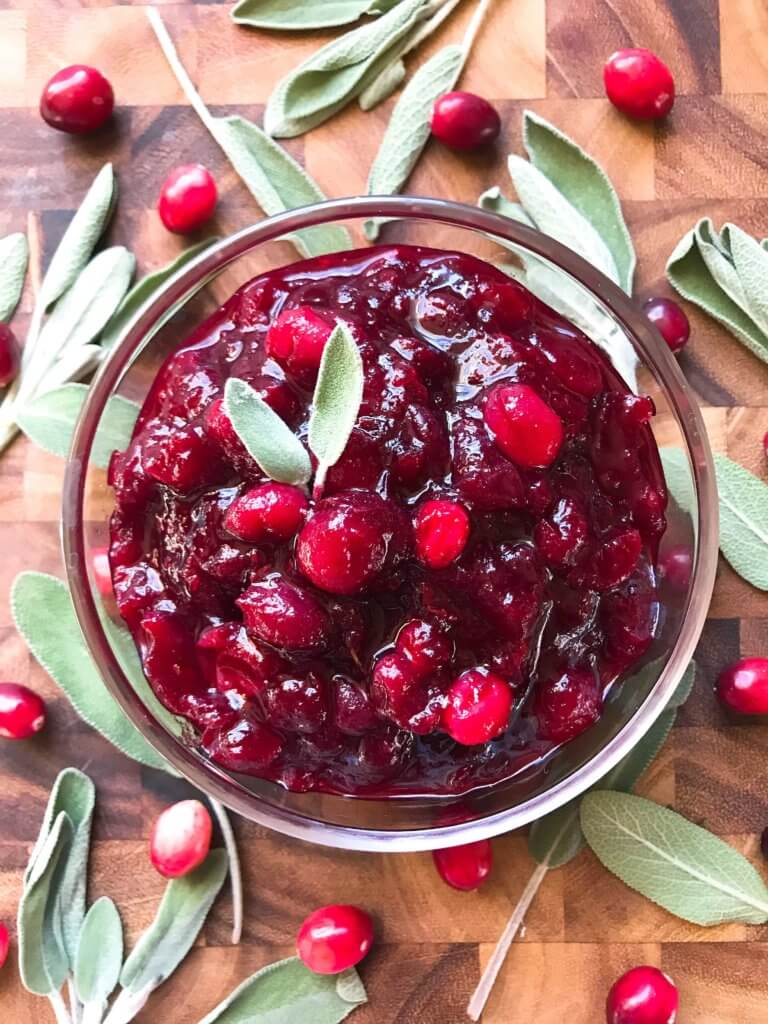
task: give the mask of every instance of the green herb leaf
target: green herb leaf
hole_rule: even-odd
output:
[[[168,978],[182,961],[194,943],[211,907],[223,884],[227,873],[227,855],[223,849],[214,849],[208,856],[203,864],[190,874],[169,882],[154,921],[141,936],[126,961],[120,977],[120,984],[131,993],[140,992],[148,986],[157,987]]]
[[[659,450],[668,491],[677,504],[684,510],[691,511],[694,506],[694,482],[687,454],[682,449],[662,446]]]
[[[714,457],[720,505],[720,548],[724,556],[739,575],[761,590],[768,590],[768,485],[745,469],[725,456],[716,453]]]
[[[379,18],[347,33],[322,47],[278,83],[269,99],[264,118],[265,131],[273,137],[292,137],[324,121],[368,86],[372,68],[376,77],[380,71],[375,64],[394,45],[428,12],[426,0],[404,0]]]
[[[285,483],[300,484],[306,483],[311,475],[311,464],[308,453],[298,438],[280,417],[258,394],[248,382],[235,378],[229,378],[225,384],[224,409],[241,441],[262,470],[273,480]]]
[[[581,825],[588,843],[603,864],[629,886],[677,916],[699,925],[713,925],[733,921],[760,924],[768,921],[768,889],[759,874],[743,856],[717,837],[668,809],[633,795],[606,791],[587,794],[581,804]]]
[[[677,710],[685,704],[689,698],[693,690],[695,684],[697,668],[695,662],[691,661],[685,670],[667,706],[666,711]]]
[[[526,151],[534,167],[541,171],[575,209],[588,221],[610,250],[613,264],[618,273],[618,282],[627,293],[631,294],[636,259],[631,237],[627,228],[616,191],[602,168],[568,136],[543,118],[527,109],[523,116],[523,138]]]
[[[351,969],[338,976],[316,974],[308,970],[296,956],[271,964],[257,972],[232,992],[230,996],[203,1019],[199,1024],[294,1024],[301,1020],[317,1024],[339,1024],[358,1006],[368,1001],[364,987],[356,971]]]
[[[21,233],[15,233],[0,239],[0,322],[5,323],[9,322],[15,311],[22,293],[28,260],[28,243],[25,235]]]
[[[369,195],[384,195],[399,192],[408,180],[431,134],[430,117],[434,103],[444,93],[452,90],[461,72],[465,57],[465,49],[459,45],[450,45],[440,50],[415,72],[396,104],[368,177],[367,190]],[[369,220],[364,227],[368,240],[376,240],[381,220]]]
[[[358,102],[361,110],[367,112],[373,109],[392,95],[405,79],[407,74],[407,70],[404,61],[399,56],[391,60],[359,95]]]
[[[478,207],[519,222],[531,227],[535,227],[533,220],[529,217],[522,205],[512,202],[504,196],[497,185],[482,193],[478,200]],[[501,244],[508,245],[503,239],[496,238]]]
[[[118,983],[123,960],[123,931],[120,915],[113,901],[103,896],[91,906],[85,918],[80,934],[74,970],[74,980],[78,998],[85,1004],[93,1003],[103,1008],[108,998]]]
[[[148,743],[125,715],[106,688],[84,642],[66,585],[55,577],[35,572],[24,572],[16,578],[11,593],[11,611],[17,628],[35,658],[65,693],[80,717],[130,758],[150,767],[168,771],[170,766]]]
[[[88,388],[85,384],[70,383],[43,394],[33,399],[18,411],[16,421],[21,430],[38,446],[59,457],[66,457],[69,452],[75,425],[88,393]],[[130,440],[139,411],[137,404],[120,396],[114,396],[109,399],[102,415],[91,453],[91,462],[98,467],[107,467],[112,454],[117,450],[124,450]]]
[[[768,252],[754,239],[734,224],[726,224],[723,229],[723,237],[732,256],[735,269],[745,297],[745,309],[764,334],[768,333],[768,296],[766,292],[768,277]]]
[[[323,350],[308,428],[308,441],[310,449],[318,460],[315,478],[315,491],[321,491],[328,469],[334,465],[342,455],[356,421],[362,399],[364,379],[363,363],[356,340],[348,324],[338,321]]]
[[[166,265],[144,276],[128,291],[114,315],[109,321],[101,335],[100,343],[103,349],[111,348],[142,307],[151,299],[159,288],[179,270],[218,241],[215,237],[200,242],[185,249],[173,260]],[[158,327],[162,325],[162,320]]]
[[[369,0],[302,0],[298,3],[294,0],[240,0],[232,10],[231,17],[235,23],[252,27],[292,31],[340,26],[356,21],[365,14],[378,13],[381,5]],[[400,1],[390,0],[385,9]]]
[[[46,913],[50,900],[53,896],[54,879],[60,859],[64,855],[72,839],[72,824],[67,814],[63,811],[58,814],[44,843],[38,852],[20,901],[17,920],[20,977],[26,989],[34,994],[47,995],[60,987],[67,973],[66,955],[51,930],[50,920]]]

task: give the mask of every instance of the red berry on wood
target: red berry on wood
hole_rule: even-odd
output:
[[[40,731],[45,723],[45,705],[40,696],[25,686],[10,682],[2,682],[0,686],[0,737],[11,739],[25,739]]]
[[[165,809],[156,820],[150,840],[150,857],[153,865],[160,874],[168,878],[182,877],[197,868],[206,858],[210,849],[212,830],[212,823],[209,813],[199,800],[185,800],[177,803]]]
[[[19,347],[13,332],[7,324],[0,323],[0,388],[6,388],[14,379],[18,371],[19,363]]]
[[[445,882],[453,888],[464,891],[476,890],[489,876],[492,865],[492,848],[490,840],[485,839],[475,842],[450,848],[433,851],[433,858],[437,871]]]
[[[300,958],[309,969],[318,974],[336,974],[356,965],[368,954],[373,941],[373,926],[370,916],[364,911],[352,905],[330,905],[314,911],[303,922],[297,936],[297,951]]]
[[[678,990],[669,977],[657,968],[649,966],[639,966],[627,972],[616,981],[608,995],[606,1009],[606,1024],[675,1024],[679,1002]]]
[[[739,714],[750,715],[768,715],[768,658],[755,657],[743,659],[723,669],[717,680],[717,692],[720,699],[729,709]]]
[[[622,113],[639,120],[651,120],[663,117],[668,114],[674,104],[675,88],[673,77],[668,67],[652,51],[642,48],[630,48],[617,51],[610,56],[604,67],[604,83],[608,98]]]
[[[86,134],[97,130],[111,117],[114,107],[114,95],[110,83],[102,73],[93,67],[78,64],[65,67],[52,76],[44,87],[40,102],[40,114],[52,128],[72,134]]]
[[[169,231],[180,234],[191,233],[203,226],[212,216],[216,207],[218,196],[216,184],[210,172],[200,164],[180,166],[171,171],[162,186],[158,203],[158,212],[164,225]]]
[[[10,937],[7,927],[2,923],[0,923],[0,968],[2,968],[7,958],[10,944]]]
[[[463,91],[454,91],[442,95],[434,104],[431,119],[431,130],[433,135],[446,145],[454,149],[465,150],[473,149],[494,142],[500,133],[501,121],[498,112],[487,100],[475,94]]]

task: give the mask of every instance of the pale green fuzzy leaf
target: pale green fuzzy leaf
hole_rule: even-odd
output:
[[[79,999],[84,1003],[104,1004],[118,983],[123,961],[123,932],[121,919],[117,907],[111,899],[102,896],[89,908],[81,930],[74,969],[74,981]]]
[[[57,777],[52,788],[38,835],[24,874],[24,883],[28,881],[41,850],[45,844],[55,820],[62,811],[67,813],[75,828],[85,821],[90,822],[95,802],[95,789],[91,780],[76,768],[70,767],[61,771]]]
[[[358,98],[358,104],[363,111],[367,112],[373,109],[392,95],[406,78],[407,72],[406,66],[402,59],[398,57],[386,65],[383,69],[361,93]]]
[[[305,484],[311,476],[311,463],[308,453],[299,439],[280,417],[258,394],[250,384],[237,378],[229,378],[225,384],[224,410],[244,446],[260,467],[271,479],[282,483]]]
[[[129,720],[107,690],[84,642],[67,587],[55,577],[35,572],[25,572],[16,577],[11,592],[11,611],[17,628],[35,658],[65,693],[80,717],[129,757],[150,767],[168,771],[169,765],[147,742]]]
[[[521,157],[512,154],[508,159],[509,170],[521,203],[538,228],[577,253],[616,282],[620,283],[618,271],[612,255],[606,244],[593,226],[542,172]]]
[[[461,72],[465,51],[460,45],[451,45],[440,50],[416,71],[398,99],[368,177],[367,192],[371,195],[387,195],[399,192],[408,180],[431,134],[430,119],[433,106],[439,97],[453,88]],[[364,227],[368,240],[375,240],[378,234],[380,220],[369,220]]]
[[[363,363],[357,343],[348,324],[338,321],[323,350],[308,428],[308,444],[318,461],[314,486],[321,489],[327,472],[341,457],[356,421],[362,399],[364,379]]]
[[[140,937],[127,959],[120,976],[120,984],[131,993],[139,992],[149,985],[156,987],[167,979],[182,961],[192,946],[226,878],[228,862],[226,853],[222,848],[211,851],[203,864],[189,875],[169,881],[154,921]]]
[[[739,575],[761,590],[768,590],[768,485],[741,466],[717,452],[714,456],[720,507],[720,548],[724,556]]]
[[[66,457],[69,452],[76,422],[88,393],[88,387],[82,384],[70,383],[43,394],[24,405],[16,414],[16,421],[21,430],[38,446],[59,457]],[[112,454],[117,450],[124,450],[130,440],[139,411],[137,404],[120,396],[110,398],[102,415],[91,453],[91,462],[98,467],[107,467]]]
[[[735,268],[745,296],[745,309],[764,334],[768,334],[768,252],[754,239],[734,224],[726,224],[723,229],[723,237],[728,239],[728,244],[734,263]]]
[[[482,193],[478,200],[478,207],[500,215],[534,228],[534,221],[529,217],[522,205],[511,201],[504,196],[497,185]],[[494,237],[500,244],[507,245],[504,239]]]
[[[60,945],[57,936],[51,934],[50,918],[46,913],[49,903],[55,896],[54,886],[58,865],[72,841],[73,825],[63,810],[57,816],[43,845],[39,851],[19,904],[17,919],[19,970],[22,982],[27,990],[38,995],[46,995],[58,989],[66,976],[66,955]]]
[[[267,966],[253,975],[232,992],[230,996],[201,1020],[198,1024],[295,1024],[299,1021],[315,1024],[339,1024],[358,1006],[367,1001],[365,989],[356,971],[351,969],[338,976],[317,974],[309,971],[296,956]]]
[[[695,924],[709,926],[734,921],[756,924],[768,922],[768,888],[754,867],[739,853],[720,839],[667,808],[633,795],[606,791],[586,794],[581,803],[581,823],[587,842],[604,866],[629,886],[675,915]]]
[[[631,294],[636,259],[631,237],[627,228],[616,191],[601,166],[567,135],[532,111],[526,110],[523,116],[523,137],[525,147],[532,164],[547,177],[559,191],[593,227],[610,251],[614,266],[618,272],[618,282],[627,293]]]
[[[692,473],[687,455],[681,448],[661,447],[660,453],[665,479],[669,493],[681,509],[692,512],[695,503],[694,492],[694,483]]]
[[[8,323],[11,319],[21,297],[28,263],[28,243],[25,235],[21,233],[15,233],[0,239],[0,323]]]
[[[287,31],[315,29],[345,25],[356,21],[366,13],[379,13],[382,6],[369,0],[297,0],[240,0],[232,10],[231,17],[235,23],[252,27]],[[391,1],[383,6],[388,9],[400,0]]]
[[[748,313],[746,295],[731,257],[729,247],[717,233],[710,218],[703,218],[694,229],[697,246],[706,266],[715,281],[730,298],[743,310]]]

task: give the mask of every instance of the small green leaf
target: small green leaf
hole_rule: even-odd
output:
[[[659,450],[668,491],[680,508],[687,511],[692,511],[695,503],[694,488],[694,480],[686,452],[679,448],[661,447]]]
[[[768,590],[768,485],[741,466],[717,452],[714,457],[720,505],[720,548],[724,556],[739,575],[761,590]]]
[[[38,446],[59,457],[66,457],[69,452],[76,422],[88,393],[88,388],[85,384],[70,383],[43,394],[23,406],[16,414],[16,421],[21,430]],[[114,396],[108,400],[101,418],[91,453],[91,461],[94,465],[106,468],[114,451],[125,449],[129,443],[139,411],[137,404],[120,396]]]
[[[28,262],[28,243],[25,235],[21,233],[15,233],[0,239],[0,323],[8,323],[14,314],[22,293]]]
[[[629,886],[675,915],[698,925],[713,925],[734,921],[756,924],[768,922],[768,889],[759,874],[743,856],[719,838],[666,808],[634,795],[605,791],[586,794],[581,803],[581,825],[588,843],[604,866]]]
[[[103,1006],[118,983],[123,961],[123,931],[120,915],[113,901],[103,896],[91,906],[86,916],[80,933],[74,970],[74,979],[78,998],[84,1003],[92,1003]]]
[[[308,444],[318,461],[315,479],[315,490],[321,489],[328,469],[341,457],[356,421],[362,399],[364,379],[363,363],[356,340],[348,324],[338,321],[323,350],[308,428]]]
[[[54,894],[54,880],[61,857],[65,855],[72,838],[72,822],[63,810],[57,816],[46,839],[37,856],[19,904],[17,922],[20,976],[25,988],[32,993],[46,995],[60,987],[67,973],[66,955],[55,934],[51,934],[51,923],[46,911]]]
[[[745,298],[745,308],[752,319],[764,334],[768,334],[768,254],[757,241],[735,225],[727,223],[723,229],[723,235],[733,259],[735,270],[742,287]]]
[[[302,0],[298,3],[294,0],[239,0],[231,12],[232,19],[235,23],[252,27],[287,31],[316,29],[339,26],[354,22],[367,13],[373,13],[377,6],[372,0]],[[386,9],[394,5],[391,0]]]
[[[401,57],[396,57],[385,65],[379,73],[363,91],[358,95],[358,103],[362,111],[367,112],[373,109],[392,95],[406,78],[407,70],[404,62]]]
[[[478,206],[484,209],[524,224],[530,227],[535,227],[533,220],[529,217],[522,205],[512,202],[504,196],[498,186],[494,186],[482,194],[478,200]],[[502,244],[508,244],[502,239],[496,239]]]
[[[718,235],[710,218],[703,218],[694,229],[695,238],[699,251],[714,280],[741,309],[748,313],[746,295],[738,274],[734,266],[729,249]]]
[[[296,956],[271,964],[257,972],[235,989],[228,998],[201,1020],[199,1024],[296,1024],[299,1020],[310,1024],[339,1024],[358,1006],[368,1001],[365,990],[355,970],[351,969],[338,976],[317,974],[308,970]]]
[[[38,835],[24,874],[24,883],[28,881],[39,854],[46,842],[55,820],[61,811],[65,811],[76,828],[86,819],[90,822],[95,802],[95,789],[90,778],[76,768],[70,767],[61,771],[57,777],[52,788]]]
[[[573,207],[588,221],[610,250],[615,268],[618,272],[618,281],[626,292],[631,294],[636,259],[631,237],[627,228],[616,191],[602,168],[566,134],[532,111],[526,110],[523,116],[523,135],[525,148],[533,166],[543,173]]]
[[[311,464],[308,453],[301,442],[281,418],[258,394],[248,382],[235,378],[229,378],[225,384],[224,409],[241,441],[262,470],[273,480],[285,483],[298,484],[306,483],[311,475]]]
[[[11,592],[11,611],[17,628],[35,658],[65,693],[80,717],[129,757],[150,767],[168,771],[170,766],[148,743],[125,715],[105,686],[84,642],[66,585],[55,577],[35,572],[25,572],[16,577]]]
[[[185,957],[194,943],[211,907],[223,884],[227,873],[227,855],[223,849],[214,849],[203,864],[190,874],[169,882],[154,921],[141,936],[126,961],[120,977],[120,984],[131,993],[140,992],[148,986],[157,987],[169,977]]]

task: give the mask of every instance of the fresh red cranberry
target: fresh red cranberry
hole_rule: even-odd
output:
[[[470,526],[469,515],[464,507],[456,502],[442,499],[427,500],[420,506],[416,516],[415,531],[416,551],[420,560],[432,569],[443,569],[456,560],[465,548],[469,536]]]
[[[0,388],[5,388],[13,381],[18,371],[19,361],[19,347],[14,334],[8,324],[0,323]]]
[[[463,91],[454,91],[442,95],[434,104],[431,119],[431,133],[447,146],[460,150],[470,150],[494,142],[501,132],[501,121],[497,110],[485,99],[477,95]]]
[[[72,134],[85,134],[97,130],[111,117],[114,106],[114,95],[110,83],[99,70],[85,65],[72,65],[62,69],[52,76],[44,87],[40,103],[40,114],[51,127]]]
[[[2,968],[6,961],[10,944],[10,937],[7,927],[0,921],[0,968]]]
[[[243,718],[225,732],[218,734],[209,746],[211,756],[214,762],[230,770],[248,774],[261,771],[270,765],[280,755],[283,745],[281,739],[275,732],[262,723]]]
[[[254,487],[238,498],[229,506],[224,521],[226,528],[236,536],[252,544],[266,539],[288,540],[298,531],[309,505],[306,495],[300,488],[284,484],[271,482]]]
[[[762,853],[765,858],[768,858],[768,826],[763,831],[761,835],[760,844],[760,848]]]
[[[664,551],[659,560],[659,572],[663,580],[676,590],[682,592],[686,591],[691,581],[693,565],[693,551],[689,545],[675,545]]]
[[[657,968],[649,966],[639,966],[622,975],[614,984],[607,997],[606,1014],[607,1024],[675,1024],[679,1003],[678,990],[669,977]]]
[[[572,565],[585,544],[589,534],[589,525],[584,511],[579,502],[571,498],[562,498],[549,519],[541,519],[534,528],[534,538],[537,548],[550,564],[557,567]]]
[[[270,720],[273,725],[286,731],[310,734],[319,731],[327,720],[327,704],[324,682],[311,672],[306,677],[301,679],[291,678],[283,679],[275,686],[269,688],[266,693],[266,702],[270,715]]]
[[[184,876],[196,869],[206,858],[210,849],[212,833],[212,822],[209,812],[199,800],[185,800],[172,805],[164,810],[158,817],[153,828],[150,843],[150,859],[156,870],[166,878],[176,878]]]
[[[396,644],[398,651],[406,657],[416,674],[420,678],[441,668],[449,661],[452,653],[452,644],[443,631],[433,623],[424,620],[414,619],[404,625],[398,634]]]
[[[447,703],[442,716],[443,729],[457,742],[466,745],[485,743],[499,735],[506,729],[512,707],[512,691],[504,679],[484,669],[471,669],[461,674],[451,686],[447,695]]]
[[[672,108],[675,97],[675,84],[670,70],[652,51],[642,48],[630,48],[617,51],[611,55],[605,65],[603,74],[606,93],[610,101],[625,114],[638,120],[653,120],[666,116]]]
[[[602,708],[602,699],[599,683],[591,671],[572,669],[549,678],[539,683],[535,707],[539,722],[539,735],[558,743],[566,742],[574,738],[599,719]]]
[[[310,591],[276,573],[264,579],[251,584],[236,602],[242,612],[247,629],[258,638],[272,645],[289,650],[321,650],[326,644],[332,629],[332,623],[326,610]]]
[[[319,368],[325,345],[333,329],[333,325],[330,319],[308,306],[300,306],[282,311],[272,323],[268,332],[266,342],[267,353],[271,356],[290,374],[304,382],[313,380]]]
[[[564,431],[561,419],[533,388],[525,384],[498,385],[490,393],[486,401],[484,413],[485,421],[501,451],[516,464],[525,468],[547,467],[557,458],[564,436]]]
[[[298,565],[304,575],[316,586],[330,593],[343,595],[356,593],[370,586],[387,566],[396,563],[408,548],[408,522],[394,503],[372,492],[347,491],[321,501],[299,534],[296,549]]]
[[[169,231],[180,234],[191,233],[202,227],[213,216],[218,200],[218,192],[215,180],[207,168],[200,164],[178,166],[169,173],[162,186],[158,202],[158,213],[163,224]]]
[[[492,847],[489,840],[486,839],[450,848],[433,851],[433,859],[438,872],[444,881],[453,888],[464,891],[471,891],[480,887],[490,874],[492,866]]]
[[[45,722],[45,705],[39,695],[23,685],[3,681],[0,685],[0,737],[17,740],[28,738],[41,730]]]
[[[109,554],[107,548],[98,548],[93,551],[91,561],[95,585],[102,597],[107,598],[113,597],[113,588],[112,577],[109,559]]]
[[[303,922],[297,935],[297,952],[304,964],[312,971],[319,974],[337,974],[358,964],[368,954],[373,942],[373,924],[369,915],[358,907],[347,905],[330,905],[313,911]]]
[[[161,483],[183,492],[194,490],[211,482],[218,475],[218,463],[210,442],[200,426],[188,425],[160,438],[148,449],[144,462],[144,470],[149,477]]]
[[[681,307],[673,300],[663,297],[650,297],[643,305],[643,310],[648,318],[658,330],[672,352],[676,353],[684,347],[690,337],[690,324],[687,317]]]
[[[743,659],[725,668],[720,674],[717,681],[717,692],[720,699],[730,710],[742,715],[768,715],[768,658],[753,657]]]

